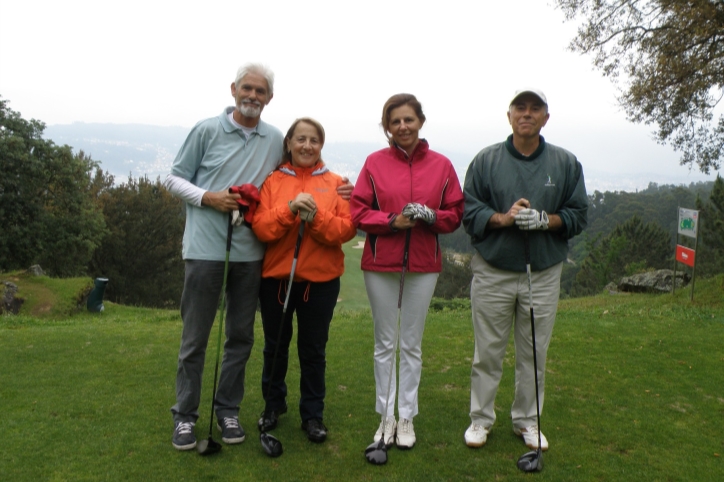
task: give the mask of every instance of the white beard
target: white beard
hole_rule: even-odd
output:
[[[260,116],[261,110],[261,104],[259,103],[243,102],[236,106],[242,116],[250,118],[255,118]]]

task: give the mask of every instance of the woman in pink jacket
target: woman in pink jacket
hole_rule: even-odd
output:
[[[418,411],[417,397],[422,365],[421,345],[426,315],[442,265],[442,254],[437,235],[452,232],[459,227],[463,211],[463,196],[458,178],[449,159],[429,149],[427,141],[418,137],[425,120],[420,102],[412,94],[396,94],[384,104],[381,124],[391,146],[369,155],[360,173],[350,201],[352,219],[356,227],[367,233],[361,265],[374,321],[375,342],[374,357],[376,388],[376,409],[382,419],[374,438],[377,443],[383,436],[386,446],[396,443],[399,448],[413,448],[416,438],[412,422]],[[399,423],[395,420],[394,403],[397,388],[396,377],[392,377],[388,395],[389,370],[395,369],[395,337],[397,326],[400,280],[406,245],[408,250],[400,315],[400,347],[398,407]]]

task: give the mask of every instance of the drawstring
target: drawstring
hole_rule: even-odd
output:
[[[310,289],[311,283],[309,282],[307,282],[307,286],[305,290],[303,298],[304,302],[308,302]]]
[[[288,282],[285,280],[279,280],[278,294],[277,297],[279,304],[283,305],[285,300]],[[304,302],[308,302],[309,298],[309,295],[311,287],[311,282],[308,281],[306,288],[304,292],[303,299]],[[288,289],[292,288],[290,287]]]
[[[286,295],[286,288],[285,281],[287,280],[279,280],[278,295],[278,301],[281,306],[282,304],[283,306]],[[282,296],[282,286],[285,286],[284,290],[284,294]]]

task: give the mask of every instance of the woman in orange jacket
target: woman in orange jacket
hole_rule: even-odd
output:
[[[261,311],[265,339],[262,384],[266,405],[258,424],[259,430],[265,432],[277,426],[279,416],[287,411],[285,378],[288,366],[289,346],[293,331],[292,323],[293,313],[297,312],[298,350],[301,373],[299,406],[303,429],[312,442],[324,442],[328,433],[323,421],[325,389],[326,347],[330,325],[340,288],[340,278],[344,270],[344,256],[341,245],[355,236],[356,232],[351,220],[349,203],[338,196],[336,188],[343,183],[341,177],[329,171],[320,157],[325,138],[324,130],[320,123],[310,118],[299,118],[292,124],[284,140],[283,164],[267,177],[261,189],[261,200],[253,219],[253,232],[267,247],[263,263],[260,293]],[[301,222],[306,222],[292,285],[288,286],[292,265],[294,250]],[[288,306],[283,320],[283,306],[288,289],[292,289]],[[277,358],[273,376],[271,372],[275,350]]]

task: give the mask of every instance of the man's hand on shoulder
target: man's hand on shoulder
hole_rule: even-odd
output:
[[[207,206],[222,212],[231,212],[239,208],[237,201],[241,196],[238,194],[228,192],[228,190],[215,192],[207,191],[203,194],[201,202],[202,206]]]
[[[337,191],[338,195],[344,199],[344,200],[349,201],[351,197],[352,192],[354,188],[354,186],[347,177],[343,177],[342,180],[343,184],[337,187]]]

